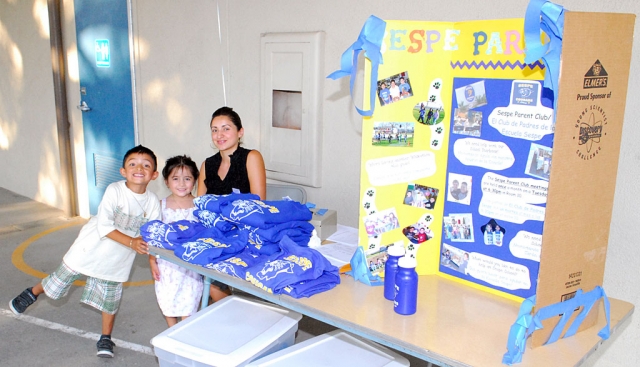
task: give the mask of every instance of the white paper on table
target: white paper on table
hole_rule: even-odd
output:
[[[349,245],[356,246],[358,245],[358,229],[356,228],[346,226],[338,224],[336,232],[327,238],[327,241]]]
[[[352,245],[341,243],[328,243],[315,249],[322,254],[328,260],[334,265],[338,267],[348,264],[356,251],[357,245]]]
[[[331,242],[315,248],[334,265],[340,267],[349,263],[358,245],[358,232],[357,228],[345,226],[338,224],[336,232],[327,238],[326,242]]]

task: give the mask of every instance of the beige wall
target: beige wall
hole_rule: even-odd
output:
[[[189,154],[199,165],[208,154],[213,153],[208,126],[212,112],[224,104],[221,62],[226,62],[226,52],[222,50],[218,36],[216,8],[216,1],[198,1],[187,7],[178,2],[138,1],[135,5],[135,32],[137,44],[137,68],[139,115],[141,130],[141,142],[154,150],[161,161],[178,154]],[[166,189],[159,179],[155,186],[157,190]],[[162,14],[172,14],[168,18]]]
[[[372,14],[385,19],[440,20],[444,21],[523,17],[528,0],[457,1],[453,2],[409,0],[400,2],[325,0],[230,0],[177,2],[173,1],[137,0],[133,6],[134,34],[136,38],[136,79],[140,141],[155,150],[161,161],[175,154],[189,153],[198,164],[213,152],[207,127],[211,112],[226,102],[240,113],[246,128],[245,147],[260,149],[259,100],[260,74],[259,70],[260,34],[270,32],[299,32],[323,30],[326,34],[324,63],[326,75],[338,68],[341,53],[354,41],[367,17]],[[0,0],[0,182],[0,186],[57,207],[61,207],[65,196],[56,188],[59,168],[48,36],[40,15],[46,0]],[[634,273],[640,266],[635,228],[640,224],[640,201],[635,184],[640,176],[640,126],[633,117],[640,115],[638,81],[640,44],[634,46],[629,90],[604,287],[609,296],[640,304],[640,283]],[[347,80],[324,80],[322,188],[307,188],[309,200],[323,207],[337,209],[340,224],[356,226],[358,221],[361,123],[349,97]],[[78,103],[77,70],[74,75],[75,40],[72,0],[65,0],[65,40],[70,67],[68,85],[80,203],[83,215],[87,214],[86,189],[82,144],[81,117],[75,107]],[[627,366],[640,364],[640,324],[637,317],[612,343],[606,343],[587,366]],[[568,9],[587,11],[640,13],[640,2],[633,0],[607,2],[592,0],[566,0],[561,3]],[[158,180],[150,187],[161,196],[169,193]],[[218,8],[222,23],[218,32]],[[636,36],[640,30],[636,23]]]
[[[49,33],[46,1],[4,1],[0,2],[0,163],[0,186],[56,207],[62,207],[67,194],[60,191],[58,184],[59,178],[59,160],[53,92],[51,61],[49,50]]]

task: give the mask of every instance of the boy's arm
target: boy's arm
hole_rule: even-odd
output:
[[[136,252],[140,254],[148,254],[148,246],[146,242],[140,237],[132,237],[125,234],[117,230],[114,230],[106,235],[106,237],[123,245],[130,248]]]

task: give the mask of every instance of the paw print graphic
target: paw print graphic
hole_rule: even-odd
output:
[[[415,248],[413,244],[409,244],[407,247],[407,248],[409,251],[413,251]]]
[[[439,127],[435,129],[436,133],[441,134],[443,131],[442,127]]]
[[[374,194],[373,190],[368,190],[366,194],[367,196],[372,197]]]
[[[430,221],[432,220],[432,216],[430,215],[426,215],[425,218],[426,221]]]
[[[370,244],[369,247],[369,249],[374,249],[375,248],[375,244]]]
[[[365,209],[369,209],[371,205],[369,204],[371,203],[365,203],[364,206]]]
[[[439,142],[438,140],[433,140],[432,142],[432,146],[438,146]]]
[[[431,102],[435,102],[436,101],[436,97],[435,95],[431,95],[429,98],[430,103]]]
[[[433,84],[433,88],[435,89],[439,89],[441,85],[439,82],[437,82]]]

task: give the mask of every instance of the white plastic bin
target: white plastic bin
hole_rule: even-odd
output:
[[[387,348],[366,340],[361,339],[341,330],[336,330],[331,332],[312,338],[288,348],[256,360],[248,365],[254,367],[334,367],[339,366],[360,367],[391,367],[410,366],[409,361],[405,358]]]
[[[206,367],[204,366],[227,367],[244,366],[253,360],[293,345],[301,314],[259,301],[250,300],[239,296],[229,296],[161,333],[151,340],[155,353],[159,360],[160,367],[179,366]]]

